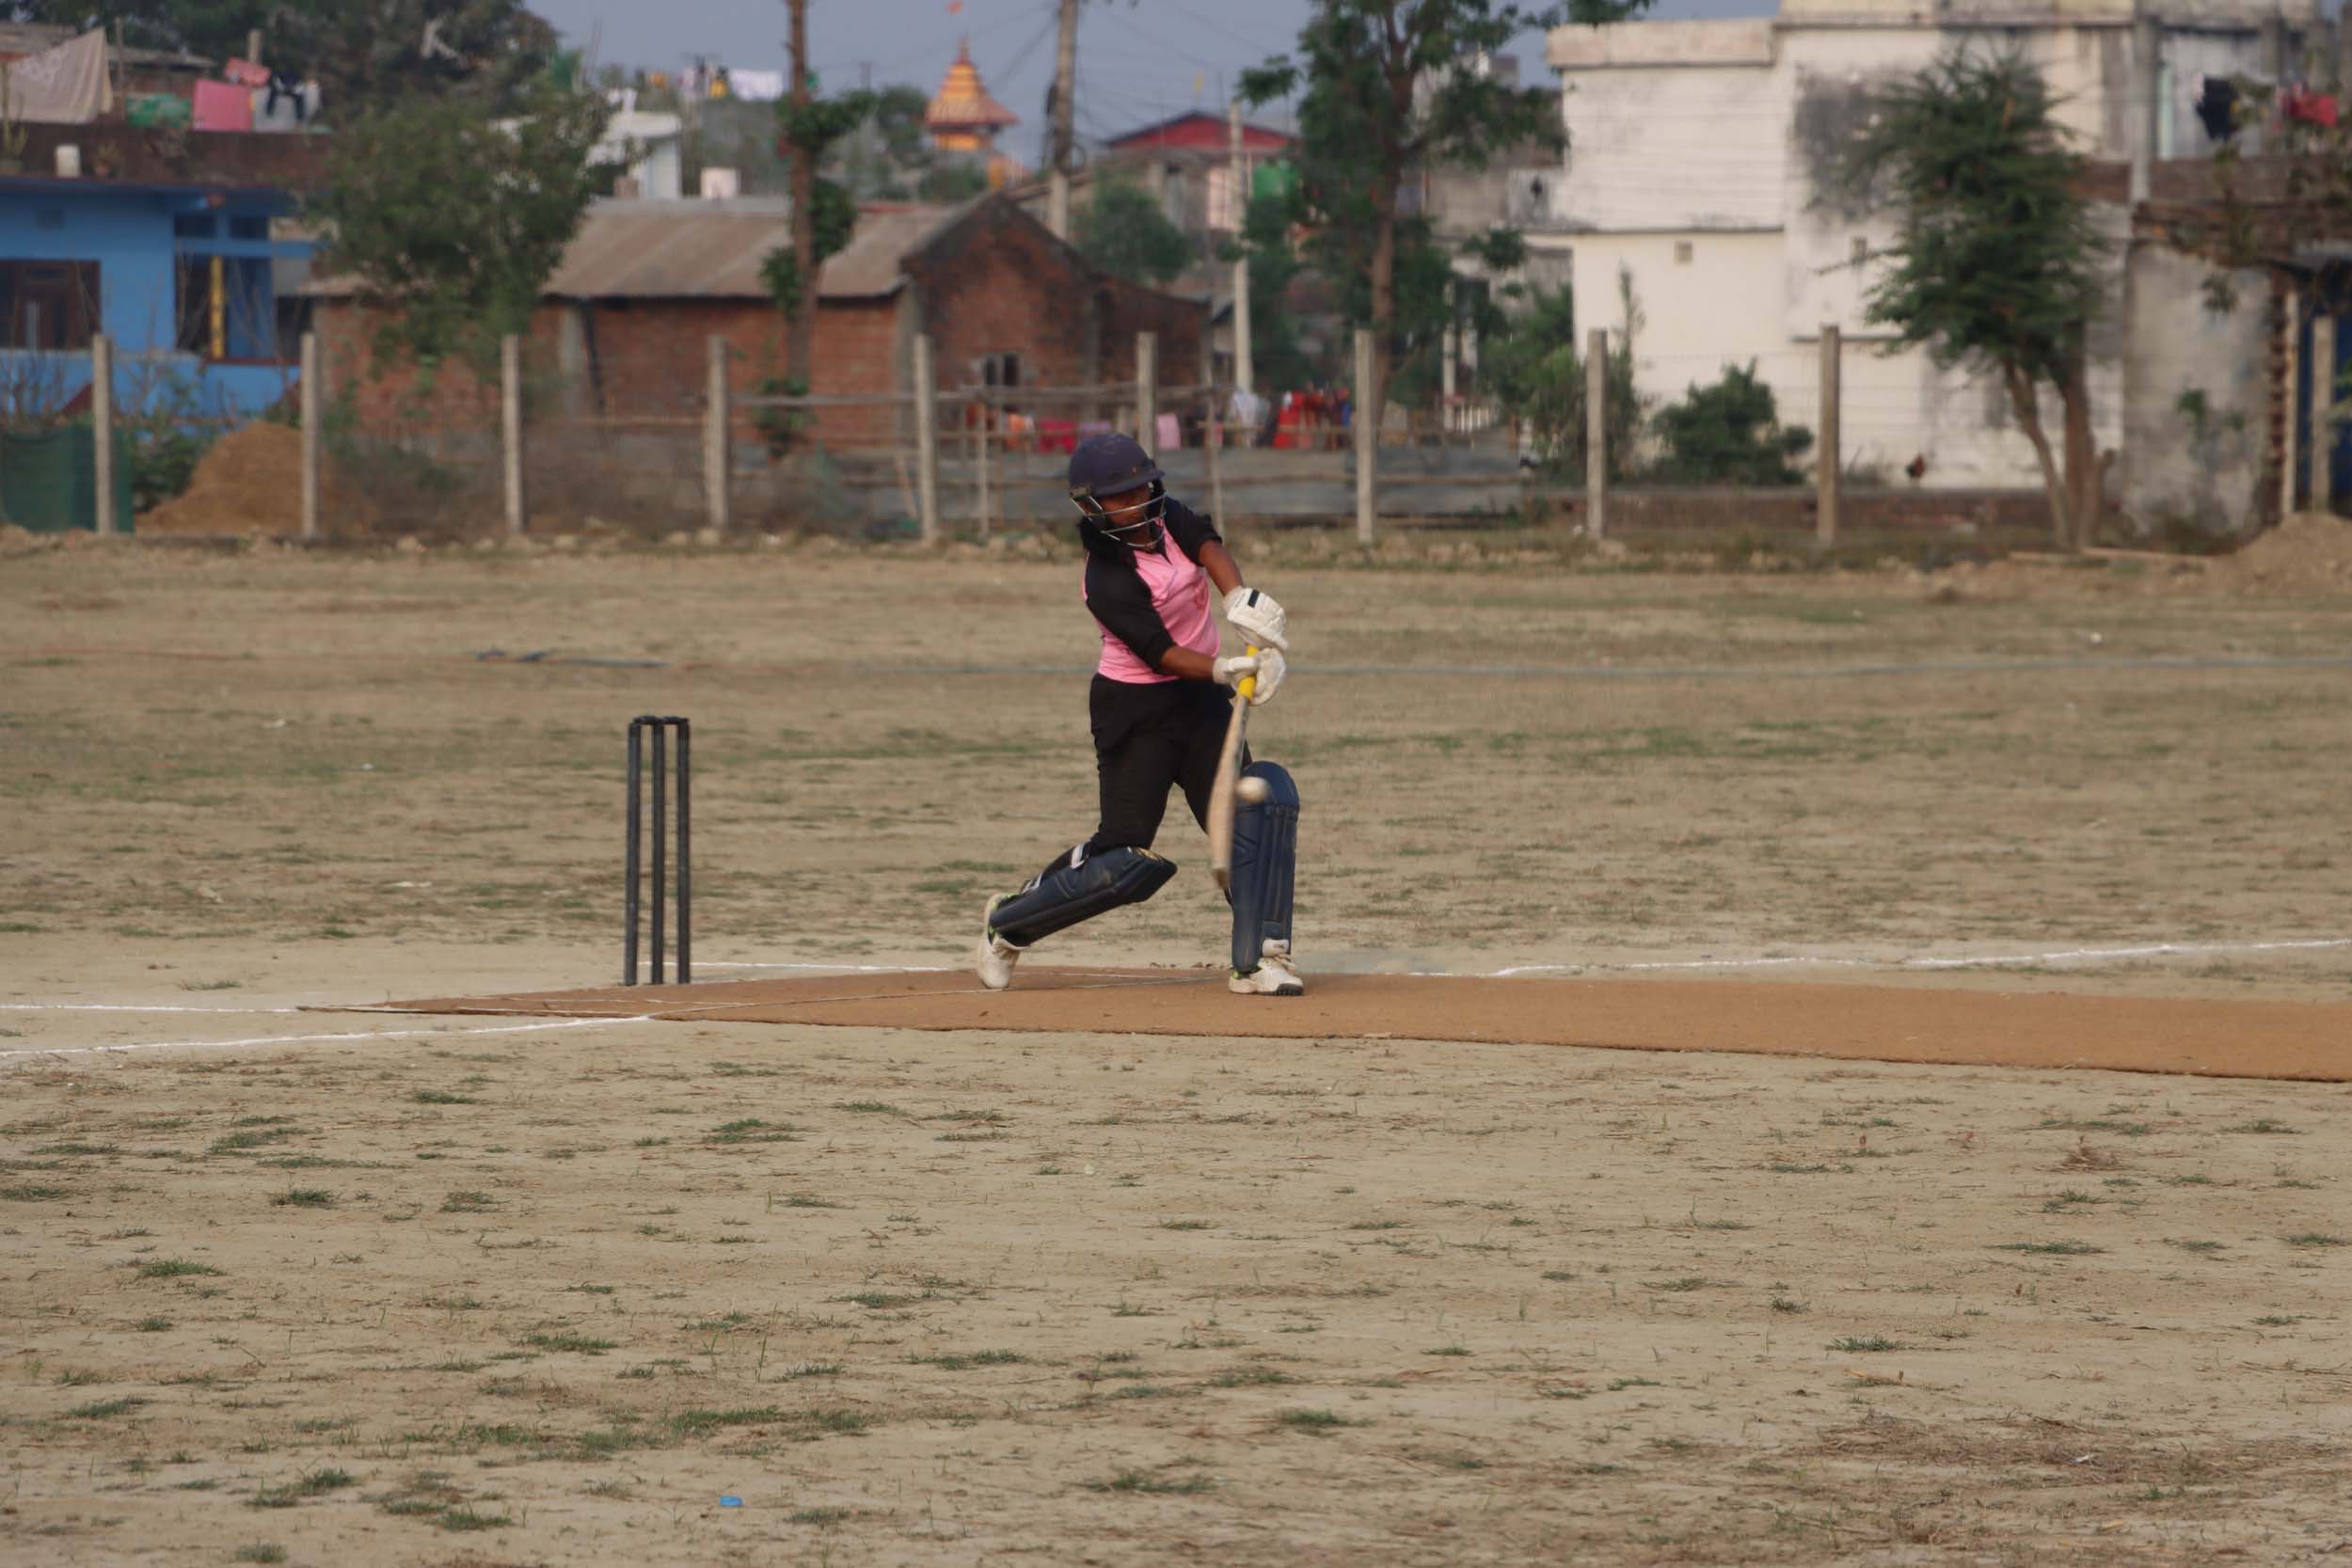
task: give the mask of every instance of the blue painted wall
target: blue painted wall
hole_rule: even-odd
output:
[[[251,416],[276,402],[297,384],[295,365],[212,363],[177,348],[176,267],[179,258],[220,256],[247,261],[309,261],[311,243],[230,238],[231,218],[267,219],[292,211],[291,198],[269,192],[222,193],[216,199],[204,191],[53,181],[0,182],[0,260],[95,261],[100,266],[101,319],[117,350],[116,399],[126,412],[141,411],[151,400],[182,387],[202,415]],[[88,388],[92,370],[87,353],[44,353],[0,349],[0,374],[23,374],[30,359],[70,397]],[[259,351],[261,343],[237,342],[230,349]],[[286,344],[285,358],[295,358],[294,344]]]

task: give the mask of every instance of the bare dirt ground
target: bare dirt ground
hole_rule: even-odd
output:
[[[957,964],[980,901],[1088,827],[1084,624],[1070,563],[797,550],[319,556],[85,547],[0,557],[0,1154],[8,1559],[29,1562],[1199,1561],[1961,1562],[2294,1560],[2344,1547],[2346,1091],[2339,1086],[1341,1038],[1314,1042],[598,1022],[566,1026],[283,1011],[298,1005],[605,983],[614,979],[620,724],[635,711],[687,711],[697,721],[697,916],[706,964]],[[1301,949],[1316,967],[1612,973],[1654,963],[1891,984],[2341,1001],[2352,988],[2341,784],[2352,741],[2352,598],[2327,583],[2184,582],[2122,569],[1744,578],[1562,570],[1548,559],[1354,566],[1296,546],[1252,569],[1295,612],[1298,673],[1252,730],[1306,791]],[[1153,903],[1057,944],[1059,962],[1200,964],[1222,943],[1193,828],[1168,840],[1186,873]]]

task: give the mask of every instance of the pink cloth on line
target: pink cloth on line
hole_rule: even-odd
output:
[[[248,87],[267,87],[271,74],[267,67],[241,58],[230,58],[222,69],[223,77],[230,83]]]
[[[1220,642],[1210,607],[1210,582],[1204,570],[1184,552],[1163,526],[1160,550],[1136,549],[1133,553],[1136,567],[1152,595],[1154,610],[1177,644],[1215,658]],[[1108,679],[1132,684],[1164,684],[1179,678],[1153,668],[1124,641],[1104,626],[1098,673]]]
[[[252,127],[252,103],[250,89],[229,83],[205,80],[195,84],[193,105],[193,128],[199,131],[220,132],[249,132]]]

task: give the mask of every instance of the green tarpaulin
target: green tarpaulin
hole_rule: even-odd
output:
[[[88,424],[78,424],[39,433],[0,431],[0,518],[35,532],[96,530],[95,430]],[[113,455],[116,528],[120,532],[132,532],[129,444],[118,434]]]

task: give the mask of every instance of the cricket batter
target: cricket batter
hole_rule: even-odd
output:
[[[1254,675],[1253,705],[1271,701],[1286,673],[1285,612],[1271,597],[1248,586],[1211,522],[1167,496],[1162,471],[1137,442],[1121,434],[1089,436],[1074,451],[1067,473],[1085,551],[1083,599],[1100,627],[1102,649],[1089,701],[1100,791],[1099,825],[1091,837],[1056,858],[1022,889],[989,900],[977,957],[979,978],[992,990],[1009,986],[1018,958],[1038,940],[1113,909],[1150,899],[1178,870],[1152,848],[1174,786],[1204,827],[1236,683]],[[1236,800],[1230,893],[1232,913],[1231,991],[1247,995],[1301,995],[1306,988],[1293,965],[1290,938],[1298,794],[1287,771],[1270,763],[1248,763],[1244,776],[1264,781],[1261,800]],[[1257,653],[1219,657],[1219,635],[1211,612],[1211,585],[1220,594],[1227,621]]]

